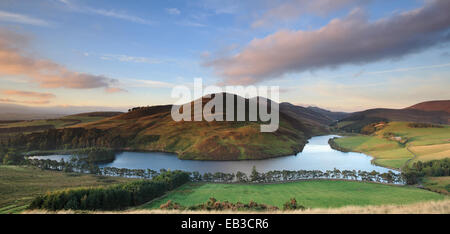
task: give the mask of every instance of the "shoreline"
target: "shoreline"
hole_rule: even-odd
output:
[[[388,166],[379,164],[374,160],[378,159],[374,156],[368,153],[349,149],[339,146],[334,140],[338,138],[336,137],[329,139],[329,144],[332,149],[345,153],[349,153],[351,152],[363,154],[371,157],[371,163],[374,165],[385,168],[393,170],[398,172],[402,172],[401,168],[395,168]]]

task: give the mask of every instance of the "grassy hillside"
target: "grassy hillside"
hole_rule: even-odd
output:
[[[341,131],[360,133],[363,127],[373,123],[384,121],[389,122],[396,121],[417,122],[424,123],[445,124],[450,125],[450,100],[444,100],[442,101],[432,101],[420,103],[410,107],[402,109],[388,109],[384,108],[372,109],[353,113],[346,117],[341,119],[332,126]]]
[[[246,203],[252,200],[256,202],[280,207],[291,198],[296,198],[297,203],[309,208],[319,208],[340,207],[352,205],[359,206],[389,204],[405,204],[422,201],[435,200],[441,200],[446,196],[435,193],[411,187],[349,181],[338,181],[316,180],[314,181],[304,181],[280,184],[268,184],[264,185],[260,184],[203,184],[193,183],[185,185],[170,193],[166,196],[137,208],[138,209],[158,209],[160,205],[170,200],[185,206],[199,204],[205,202],[211,197],[221,201],[240,202]]]
[[[443,111],[449,113],[450,113],[450,100],[442,100],[438,101],[433,101],[423,102],[412,106],[407,108],[408,109],[413,109],[427,111]]]
[[[335,140],[338,146],[353,151],[365,153],[375,157],[375,163],[379,165],[394,168],[400,168],[407,163],[411,163],[419,160],[424,161],[449,157],[450,145],[449,141],[450,137],[450,126],[433,127],[425,128],[418,128],[410,127],[408,122],[391,122],[376,132],[372,135],[368,136],[363,135],[339,138]]]
[[[411,163],[418,160],[425,161],[450,157],[450,126],[446,125],[439,127],[416,128],[410,127],[408,122],[391,122],[370,136],[365,135],[345,137],[334,140],[341,147],[353,151],[365,153],[375,157],[375,163],[382,166],[396,168],[400,168],[407,163]]]
[[[334,141],[338,147],[350,151],[362,152],[375,157],[374,162],[379,165],[399,169],[405,166],[409,166],[418,161],[422,162],[442,159],[450,157],[450,126],[446,125],[428,125],[431,127],[414,127],[415,124],[404,122],[390,122],[369,136],[366,135],[352,136],[335,139]],[[427,189],[447,194],[450,189],[450,177],[432,177],[424,179],[423,184]]]
[[[197,121],[176,122],[171,119],[171,105],[166,106],[159,106],[136,108],[124,114],[97,121],[77,124],[58,131],[50,131],[39,134],[33,134],[16,142],[19,146],[26,142],[29,150],[39,149],[44,150],[50,150],[60,148],[80,148],[96,146],[128,150],[139,150],[160,151],[177,153],[180,158],[185,159],[208,160],[232,160],[259,159],[296,154],[302,150],[310,136],[328,133],[327,127],[315,121],[305,118],[301,115],[280,108],[280,125],[276,132],[260,133],[260,125],[264,122],[236,121],[217,122]],[[204,105],[209,99],[203,99]]]
[[[433,191],[445,194],[450,195],[450,177],[426,177],[423,182],[424,186],[432,191]]]
[[[0,121],[0,140],[5,139],[18,134],[28,134],[34,132],[42,132],[51,129],[59,129],[78,124],[82,123],[86,123],[98,121],[105,118],[114,116],[120,114],[120,112],[94,112],[90,113],[85,113],[74,115],[66,116],[59,118],[53,119],[18,121]]]
[[[67,173],[52,171],[46,171],[30,167],[12,166],[0,166],[0,213],[14,213],[19,212],[25,209],[34,197],[45,194],[46,192],[51,191],[74,187],[84,187],[108,185],[113,184],[129,182],[131,179],[116,177],[105,177],[89,175],[85,174]]]

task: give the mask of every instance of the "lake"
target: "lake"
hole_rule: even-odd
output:
[[[181,160],[174,154],[155,152],[121,152],[116,154],[116,159],[111,163],[99,164],[99,167],[110,167],[134,169],[150,169],[158,171],[163,168],[165,169],[189,171],[197,171],[201,173],[209,172],[213,173],[217,172],[232,173],[239,171],[243,172],[249,175],[253,166],[260,172],[264,172],[276,170],[319,170],[323,171],[336,169],[343,170],[358,170],[370,172],[374,170],[381,173],[388,172],[390,169],[371,164],[372,157],[359,153],[350,152],[346,153],[335,150],[330,147],[328,143],[329,138],[340,137],[335,135],[322,136],[312,137],[305,146],[303,152],[294,155],[262,160],[234,161],[207,161]],[[73,156],[67,155],[52,155],[50,156],[35,156],[30,158],[58,160],[62,159],[67,160]]]

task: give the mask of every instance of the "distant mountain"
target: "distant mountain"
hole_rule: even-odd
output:
[[[371,109],[353,113],[347,117],[340,120],[338,124],[335,125],[343,131],[358,132],[365,126],[369,124],[384,121],[395,121],[418,122],[422,123],[445,124],[450,124],[450,112],[445,111],[447,108],[448,101],[433,101],[429,102],[421,103],[405,109],[383,109],[385,108]]]
[[[51,111],[44,109],[39,109],[37,108],[18,105],[10,104],[6,104],[0,103],[0,120],[26,120],[41,119],[45,119],[56,118],[64,116],[64,114]]]
[[[64,116],[77,114],[81,113],[96,112],[116,112],[121,111],[121,108],[98,107],[94,106],[89,107],[67,106],[36,107],[26,106],[14,104],[0,103],[0,120],[27,120],[48,119],[52,119],[59,118]]]
[[[328,133],[328,127],[325,125],[331,121],[327,118],[305,108],[283,103],[280,107],[280,122],[279,129],[274,132],[260,132],[260,125],[266,123],[245,121],[207,122],[184,121],[178,122],[173,121],[171,115],[172,105],[132,108],[129,112],[99,121],[75,125],[64,129],[50,130],[43,133],[33,133],[20,140],[17,145],[23,145],[23,141],[27,141],[29,149],[60,149],[64,147],[79,148],[98,146],[126,150],[140,150],[159,151],[177,153],[179,158],[184,159],[207,160],[236,160],[259,159],[295,154],[301,152],[309,137]],[[243,99],[248,104],[250,100],[236,95],[232,95],[235,101]],[[203,98],[202,102],[204,106],[210,98]],[[227,109],[225,104],[224,116]]]
[[[423,102],[412,106],[405,109],[412,109],[426,111],[443,111],[449,113],[450,113],[450,100],[442,100],[438,101],[433,101]]]
[[[334,112],[324,109],[317,107],[310,106],[306,108],[315,112],[323,115],[327,117],[333,121],[338,121],[344,118],[349,116],[350,114],[351,113],[341,112]]]
[[[326,110],[314,107],[310,107],[306,108],[301,106],[297,106],[290,103],[280,103],[280,111],[295,116],[303,121],[308,122],[315,124],[327,125],[331,124],[342,117],[348,115],[345,113],[333,112]]]

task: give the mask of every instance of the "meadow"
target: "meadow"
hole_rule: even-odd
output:
[[[23,211],[36,196],[45,194],[46,192],[65,189],[68,188],[102,186],[129,182],[131,179],[116,177],[104,177],[85,174],[69,173],[65,173],[54,171],[43,170],[31,167],[17,166],[10,166],[0,165],[0,213],[17,213]]]
[[[443,125],[441,128],[416,128],[410,127],[408,122],[389,122],[387,126],[371,135],[364,135],[345,137],[334,140],[336,144],[341,147],[352,151],[365,153],[374,157],[374,163],[381,166],[399,169],[404,166],[417,161],[427,161],[437,159],[442,159],[450,156],[450,126]],[[389,135],[397,137],[399,139],[406,140],[405,144],[387,137]]]
[[[291,198],[295,198],[298,204],[302,205],[308,208],[334,208],[352,205],[357,206],[396,204],[406,204],[423,201],[438,200],[445,199],[445,195],[440,194],[408,186],[400,186],[372,183],[348,181],[330,180],[313,180],[276,184],[223,184],[201,183],[189,183],[175,190],[160,198],[141,206],[135,209],[157,209],[169,200],[176,202],[184,206],[194,205],[206,202],[211,196],[220,201],[238,202],[247,203],[252,201],[280,207]]]

